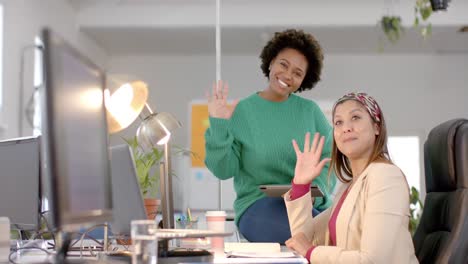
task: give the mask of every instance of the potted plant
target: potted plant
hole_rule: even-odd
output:
[[[159,189],[160,175],[159,165],[164,156],[164,149],[153,148],[150,152],[145,153],[139,145],[136,136],[132,137],[134,138],[124,139],[131,149],[133,154],[139,183],[141,192],[144,199],[145,206],[147,213],[148,219],[154,219],[157,214],[158,208],[161,202],[160,199],[157,199]],[[196,155],[189,150],[176,146],[174,146],[175,151],[171,152],[175,155]],[[172,170],[171,176],[176,176]]]
[[[447,10],[448,6],[448,3],[451,1],[449,0],[430,0],[432,9],[433,11],[446,10]]]
[[[388,40],[393,44],[395,44],[400,38],[403,34],[404,32],[404,28],[402,25],[401,17],[397,16],[383,16],[381,20],[380,21],[380,25]]]
[[[415,15],[415,19],[413,24],[415,28],[421,26],[421,28],[420,32],[423,38],[425,39],[432,34],[432,26],[430,22],[428,20],[432,13],[433,12],[430,0],[416,0],[414,9]]]
[[[160,204],[160,200],[156,198],[158,193],[159,179],[159,170],[156,165],[158,165],[164,156],[163,150],[159,150],[158,148],[153,148],[151,152],[147,153],[144,153],[139,146],[136,135],[133,137],[128,139],[124,139],[131,149],[133,154],[140,189],[143,197],[148,219],[154,219],[156,216],[158,208]]]
[[[411,187],[410,196],[410,216],[409,229],[412,235],[414,235],[414,231],[415,232],[420,220],[422,214],[423,206],[423,205],[420,199],[418,190],[414,187]]]

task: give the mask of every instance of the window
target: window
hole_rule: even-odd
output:
[[[34,89],[32,97],[32,106],[27,106],[33,109],[33,116],[31,117],[33,130],[33,135],[41,135],[41,114],[39,94],[39,88],[42,84],[43,78],[43,53],[41,49],[35,47],[34,54]],[[40,38],[36,36],[35,41],[35,46],[37,47],[44,46]]]
[[[3,7],[0,3],[0,109],[3,105],[3,62]]]
[[[388,139],[388,147],[391,159],[403,171],[406,176],[410,189],[413,185],[416,189],[420,190],[420,176],[421,178],[420,169],[420,150],[419,137],[415,136],[400,136],[394,137],[390,136]]]

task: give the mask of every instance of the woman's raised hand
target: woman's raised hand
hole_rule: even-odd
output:
[[[209,115],[215,118],[230,119],[239,101],[240,100],[235,100],[232,106],[227,105],[228,85],[221,80],[220,79],[217,83],[213,84],[213,88],[212,93],[206,92],[206,97],[208,101],[208,107]]]
[[[320,136],[319,133],[315,133],[313,141],[310,147],[310,134],[308,131],[305,136],[304,149],[303,153],[299,148],[296,141],[293,139],[293,146],[296,153],[297,160],[295,170],[295,175],[293,180],[295,184],[307,184],[312,182],[319,175],[326,163],[332,159],[327,158],[320,160],[325,140],[324,136]]]

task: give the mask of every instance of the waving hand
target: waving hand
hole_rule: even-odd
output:
[[[206,97],[208,101],[208,107],[209,115],[212,117],[226,119],[230,119],[236,107],[239,100],[235,100],[232,107],[228,106],[227,101],[228,90],[229,90],[227,83],[223,83],[220,79],[217,83],[213,84],[213,88],[212,93],[206,92]]]
[[[319,133],[315,133],[313,141],[310,147],[310,133],[308,132],[305,137],[304,150],[302,153],[294,139],[293,141],[293,146],[296,153],[297,161],[296,160],[295,175],[293,181],[297,184],[307,184],[312,182],[319,175],[326,163],[332,159],[327,158],[320,160],[324,144],[324,136],[320,136]]]

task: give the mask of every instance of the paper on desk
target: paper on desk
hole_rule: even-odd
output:
[[[281,252],[281,247],[279,243],[262,243],[258,242],[248,243],[227,243],[229,242],[225,243],[225,251],[228,252],[234,252],[255,253],[274,253]]]
[[[306,264],[308,263],[307,259],[303,258],[304,257],[286,258],[236,258],[238,257],[232,258],[216,258],[216,256],[212,263],[225,264],[239,264],[246,263],[244,264],[259,263],[266,263],[270,264],[275,263],[279,263],[283,264],[287,263],[302,264]]]
[[[229,251],[231,252],[226,252],[226,257],[230,257],[249,258],[294,258],[298,256],[295,253],[291,252],[260,252],[262,253],[256,252],[249,252]]]

